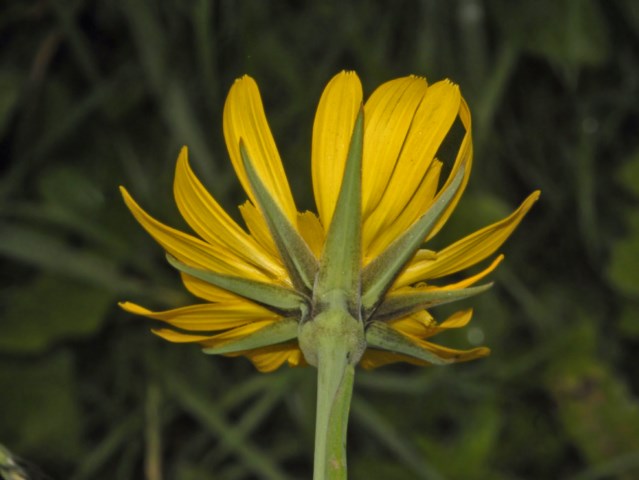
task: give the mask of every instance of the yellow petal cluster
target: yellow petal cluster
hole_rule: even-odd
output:
[[[292,284],[260,210],[243,164],[239,146],[241,139],[262,181],[288,220],[297,230],[315,256],[320,257],[325,236],[335,209],[355,121],[363,102],[365,123],[362,166],[362,263],[367,265],[428,210],[462,165],[465,169],[462,185],[429,236],[435,235],[453,212],[468,180],[472,158],[471,118],[469,110],[456,85],[446,80],[429,85],[423,77],[410,76],[394,79],[378,87],[364,104],[361,82],[354,72],[341,72],[331,79],[320,98],[313,129],[311,160],[313,189],[318,215],[297,210],[276,145],[268,125],[257,85],[248,75],[236,80],[229,93],[224,110],[224,135],[232,164],[249,200],[239,208],[246,226],[239,226],[220,206],[199,181],[189,166],[186,146],[179,154],[174,183],[174,196],[180,212],[193,231],[185,233],[164,225],[145,212],[122,187],[123,198],[137,220],[165,251],[183,263],[199,269],[288,287]],[[280,319],[278,313],[183,273],[182,278],[187,289],[203,303],[160,312],[153,312],[130,302],[120,303],[125,310],[164,323],[153,332],[171,342],[194,342],[206,347],[218,346],[254,333]],[[539,197],[539,192],[534,192],[509,216],[435,252],[424,248],[417,253],[395,282],[387,296],[408,290],[465,288],[479,281],[495,269],[504,256],[499,255],[478,273],[445,285],[432,286],[431,281],[463,271],[494,255]],[[471,320],[472,310],[463,310],[438,324],[427,310],[389,321],[389,325],[416,344],[447,360],[466,361],[486,355],[489,351],[484,347],[463,351],[450,349],[430,342],[430,338],[443,330],[464,327]],[[285,363],[294,366],[306,364],[297,341],[230,354],[247,356],[260,371],[272,371]],[[459,122],[465,131],[453,165],[445,165],[435,156],[455,122]],[[368,349],[360,362],[365,369],[399,361],[422,364],[420,360],[391,352]],[[443,172],[452,172],[443,180]]]

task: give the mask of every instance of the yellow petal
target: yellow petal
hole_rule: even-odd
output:
[[[362,104],[362,88],[359,79],[355,73],[343,71],[332,78],[325,88],[319,102],[313,127],[312,148],[312,174],[314,195],[320,219],[325,229],[329,227],[341,185],[344,169],[354,125],[360,108]]]
[[[287,360],[289,367],[302,367],[309,366],[305,359],[303,354],[299,348],[295,350],[291,351]]]
[[[483,347],[474,348],[469,350],[459,350],[441,346],[421,339],[431,337],[444,330],[464,327],[472,317],[472,309],[455,313],[439,325],[435,325],[428,313],[420,319],[418,316],[413,315],[393,322],[392,327],[397,330],[422,348],[432,352],[441,358],[458,362],[463,362],[486,356],[490,353],[490,349]],[[421,366],[429,365],[428,362],[403,354],[369,348],[365,352],[360,362],[360,366],[365,369],[371,369],[398,362],[403,362]]]
[[[419,345],[428,350],[429,350],[437,355],[441,358],[447,359],[456,362],[463,362],[472,360],[490,355],[490,349],[486,347],[479,347],[467,350],[463,350],[453,349],[429,342],[420,340]],[[427,365],[427,362],[422,362],[423,365]]]
[[[267,224],[264,218],[258,208],[248,201],[239,207],[240,212],[252,236],[272,257],[277,258],[282,265],[277,248],[271,235]]]
[[[291,223],[296,226],[297,211],[280,158],[276,145],[267,122],[258,88],[254,80],[247,75],[235,81],[228,95],[224,108],[223,120],[224,134],[228,151],[236,173],[243,187],[253,204],[257,204],[242,162],[239,146],[242,139],[248,152],[262,181]]]
[[[271,324],[276,320],[260,320],[240,326],[216,335],[203,335],[187,334],[168,329],[154,329],[152,332],[168,341],[176,343],[198,343],[205,347],[210,347],[219,346],[230,341],[240,339],[257,331]]]
[[[389,182],[417,110],[428,88],[426,79],[414,76],[407,76],[384,83],[375,90],[365,104],[365,125],[362,176],[362,213],[365,218],[377,205]]]
[[[450,316],[444,321],[439,324],[434,323],[429,326],[427,333],[422,337],[422,339],[434,336],[443,331],[451,329],[461,328],[467,325],[470,321],[472,317],[473,312],[472,308],[456,312]]]
[[[274,371],[287,362],[292,366],[296,365],[290,361],[295,362],[301,353],[296,342],[291,342],[235,353],[228,356],[244,356],[248,358],[260,372],[265,373]]]
[[[243,297],[239,296],[196,278],[184,273],[181,273],[182,281],[189,292],[198,298],[211,302],[218,302],[244,300]]]
[[[300,233],[314,255],[318,258],[321,256],[325,239],[325,232],[317,216],[313,212],[308,211],[298,214],[298,225]]]
[[[388,325],[403,334],[419,338],[424,338],[432,329],[435,322],[430,314],[427,311],[423,310],[401,318],[392,320],[388,322]]]
[[[400,362],[422,365],[418,360],[412,357],[405,355],[387,351],[368,348],[364,353],[359,363],[359,366],[366,370],[369,370],[383,366]]]
[[[458,87],[447,81],[441,81],[428,88],[415,114],[398,159],[389,181],[378,204],[368,218],[364,220],[363,245],[369,245],[374,237],[391,225],[393,221],[406,207],[420,185],[440,146],[450,129],[460,110],[461,98]]]
[[[462,270],[476,264],[494,253],[512,233],[522,219],[539,197],[539,190],[529,196],[516,211],[508,217],[494,224],[484,228],[470,235],[437,253],[436,259],[432,261],[423,261],[412,264],[398,279],[397,286],[402,286],[429,279],[442,277]]]
[[[119,304],[121,308],[131,313],[144,316],[165,322],[177,328],[192,331],[210,331],[232,329],[251,322],[265,319],[276,320],[279,316],[260,306],[247,301],[235,301],[233,302],[199,304],[158,312],[151,311],[141,306],[128,302],[123,302]]]
[[[465,170],[461,185],[453,198],[446,208],[425,240],[426,241],[434,237],[446,222],[456,207],[468,183],[472,167],[473,152],[470,111],[467,104],[462,97],[459,112],[459,117],[465,129],[465,133],[463,138],[452,169],[450,174],[447,180],[440,190],[440,194],[444,192],[449,185],[453,180],[458,171],[463,165]],[[438,197],[434,197],[433,202],[437,201]]]
[[[392,221],[389,225],[371,238],[371,245],[365,246],[364,266],[379,255],[399,236],[404,232],[417,220],[421,217],[431,204],[436,193],[442,166],[441,161],[435,160],[425,175],[412,198],[403,210],[396,212],[399,215],[395,218],[387,217],[387,221]]]
[[[432,260],[436,259],[437,255],[438,254],[434,251],[426,249],[420,249],[415,255],[413,258],[414,261],[419,261]]]
[[[418,339],[422,339],[429,338],[445,330],[464,327],[469,322],[472,317],[473,309],[467,309],[455,313],[439,324],[433,320],[432,316],[426,311],[422,311],[411,314],[405,317],[387,322],[390,326],[404,335]]]
[[[186,334],[182,333],[169,329],[152,329],[152,333],[170,342],[175,343],[197,343],[209,340],[215,336],[210,335],[206,335]]]
[[[403,362],[419,366],[425,366],[430,365],[428,362],[405,355],[384,351],[372,349],[367,349],[360,362],[361,367],[368,370],[390,364],[399,362]],[[490,349],[483,347],[474,348],[469,350],[459,350],[443,347],[427,342],[419,342],[426,348],[441,357],[456,362],[464,362],[473,360],[484,357],[490,354]]]
[[[284,275],[284,268],[249,235],[236,224],[208,192],[198,180],[189,166],[187,149],[185,146],[181,151],[177,163],[174,187],[174,193],[177,205],[183,217],[193,229],[197,233],[210,244],[219,246],[243,261],[267,272],[275,278]]]
[[[503,261],[505,255],[500,254],[493,260],[489,266],[478,273],[461,281],[452,284],[448,284],[440,288],[447,290],[453,290],[466,288],[474,284],[484,278],[495,270],[499,264]]]
[[[270,278],[261,271],[232,255],[225,249],[215,245],[211,245],[197,238],[169,227],[156,220],[142,210],[122,186],[121,191],[126,204],[136,219],[149,234],[169,253],[182,262],[197,268],[213,271],[222,274],[238,276],[267,282]]]

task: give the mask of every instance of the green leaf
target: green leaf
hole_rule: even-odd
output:
[[[39,191],[45,203],[50,208],[58,207],[64,210],[87,214],[98,210],[105,205],[105,197],[96,183],[75,168],[63,166],[47,169],[38,176],[38,185]]]
[[[247,176],[260,208],[266,220],[269,230],[294,285],[300,291],[305,289],[312,291],[318,268],[317,260],[302,237],[286,217],[263,183],[254,167],[243,142],[240,140],[240,151]]]
[[[364,118],[363,109],[360,109],[353,131],[352,137],[339,196],[327,235],[318,275],[318,280],[313,293],[321,302],[327,292],[339,290],[347,293],[348,300],[353,303],[351,310],[359,310],[361,255],[361,174]]]
[[[74,361],[68,352],[49,353],[41,362],[11,358],[0,363],[0,387],[1,395],[0,422],[3,437],[13,450],[24,454],[35,455],[57,462],[74,460],[82,455],[81,429],[82,415],[76,397],[73,367]]]
[[[366,340],[369,347],[410,356],[427,362],[434,365],[446,365],[454,361],[441,358],[429,351],[421,347],[394,329],[383,322],[373,321],[367,326],[366,333]]]
[[[637,150],[625,161],[616,173],[615,177],[628,191],[632,192],[635,196],[639,197],[639,150]]]
[[[184,411],[194,418],[204,431],[208,431],[216,438],[223,438],[225,447],[232,451],[240,463],[250,470],[248,477],[261,478],[272,480],[285,480],[289,478],[280,467],[275,459],[262,448],[255,445],[251,437],[246,438],[238,426],[232,423],[228,419],[216,404],[210,401],[209,395],[194,389],[194,385],[186,380],[181,376],[170,376],[171,393],[178,404]]]
[[[375,319],[387,321],[396,318],[407,315],[414,312],[463,299],[479,294],[489,289],[493,283],[483,285],[464,289],[448,290],[440,289],[436,290],[420,291],[416,288],[414,292],[398,294],[386,297],[383,302],[375,311]]]
[[[630,300],[625,302],[619,315],[618,326],[621,336],[635,341],[639,340],[639,320],[637,317],[637,313],[639,310],[639,300]]]
[[[429,210],[416,221],[402,236],[398,238],[383,252],[364,269],[362,277],[362,305],[366,317],[369,312],[376,307],[404,267],[417,251],[448,205],[452,200],[462,183],[466,166],[462,165],[450,184],[438,197]]]
[[[105,257],[85,248],[72,247],[66,242],[50,233],[46,234],[39,230],[30,226],[12,225],[7,224],[0,226],[0,254],[45,271],[76,279],[90,284],[108,289],[113,292],[121,292],[129,294],[133,292],[145,293],[143,287],[138,281],[128,277],[120,271],[119,266],[110,258]]]
[[[568,435],[575,447],[590,465],[598,465],[624,455],[634,455],[636,461],[639,444],[639,405],[628,385],[612,367],[601,361],[601,355],[583,352],[570,356],[560,355],[546,373],[545,383],[553,399],[559,424]],[[609,475],[583,478],[614,478],[629,479],[637,477],[627,470],[628,475]],[[588,326],[594,336],[598,335],[594,327]],[[620,471],[611,473],[625,472],[622,464]],[[631,471],[636,473],[636,468]]]
[[[123,453],[140,438],[144,423],[144,418],[139,409],[133,408],[127,415],[123,415],[116,419],[111,419],[108,430],[101,435],[97,443],[92,445],[90,450],[78,460],[78,466],[70,480],[93,480],[97,478],[100,471],[109,469],[112,465],[113,458],[121,458],[118,462],[118,473],[122,468],[126,468],[130,461]],[[123,476],[117,475],[116,478],[131,478],[131,476]]]
[[[283,287],[238,277],[234,277],[220,274],[210,271],[206,271],[191,267],[181,262],[172,256],[167,254],[166,259],[173,267],[182,272],[223,289],[281,312],[285,312],[289,313],[301,311],[304,302],[304,298],[294,291]]]
[[[209,354],[225,354],[269,346],[285,342],[296,338],[298,333],[299,323],[298,318],[284,318],[269,325],[251,334],[234,341],[228,342],[216,347],[208,348],[203,349],[203,352]]]
[[[6,70],[0,73],[0,138],[2,138],[13,113],[18,103],[20,92],[24,87],[25,83],[25,77],[23,74],[13,71]]]
[[[613,245],[611,253],[610,263],[608,267],[608,275],[614,285],[620,290],[627,295],[639,298],[639,213],[635,210],[628,214],[627,218],[629,225],[629,231],[628,235],[616,241]]]
[[[580,0],[572,0],[537,2],[513,2],[501,0],[495,6],[495,12],[507,36],[513,41],[520,42],[533,53],[540,56],[558,68],[574,70],[586,67],[602,66],[609,57],[611,45],[610,34],[601,5],[597,2]]]
[[[43,351],[61,339],[84,337],[93,334],[105,321],[107,312],[113,306],[114,294],[104,289],[79,281],[41,273],[33,282],[10,288],[3,292],[1,299],[4,306],[2,332],[0,336],[0,351],[15,353],[34,353]]]
[[[385,476],[379,475],[379,465],[372,464],[372,469],[367,459],[369,466],[367,474],[355,475],[354,478],[411,478],[429,480],[444,480],[441,474],[429,463],[431,455],[425,456],[415,445],[411,436],[403,435],[401,430],[383,413],[378,411],[373,403],[369,403],[363,395],[356,395],[353,399],[353,414],[360,428],[367,431],[366,436],[374,439],[382,446],[386,447],[403,467],[411,470]],[[383,462],[389,464],[391,462]]]

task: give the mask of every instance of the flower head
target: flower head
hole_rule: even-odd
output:
[[[442,331],[467,325],[473,310],[461,310],[440,323],[433,320],[429,308],[486,291],[490,284],[474,286],[495,269],[504,256],[498,256],[477,274],[443,285],[438,280],[470,268],[494,255],[540,195],[535,191],[508,217],[435,252],[423,246],[439,231],[456,207],[470,175],[472,159],[471,121],[469,110],[456,85],[446,80],[430,85],[423,78],[412,76],[395,79],[380,86],[363,105],[362,85],[354,72],[341,72],[328,83],[320,99],[313,130],[312,153],[313,190],[318,214],[298,211],[265,116],[257,84],[247,75],[234,82],[224,108],[224,134],[233,167],[249,199],[239,208],[247,229],[238,225],[203,187],[189,166],[186,147],[181,150],[177,163],[174,192],[178,208],[196,235],[174,230],[151,217],[122,189],[125,202],[140,223],[164,249],[171,264],[180,271],[186,288],[203,302],[158,313],[126,301],[120,305],[126,310],[165,323],[153,332],[169,341],[199,343],[207,353],[247,356],[260,371],[272,371],[286,362],[293,366],[317,362],[315,344],[322,335],[341,335],[349,338],[348,357],[368,369],[399,360],[416,364],[441,364],[474,359],[490,353],[485,347],[457,351],[431,342],[430,338]],[[446,166],[436,157],[441,145],[457,119],[465,130],[454,164]]]

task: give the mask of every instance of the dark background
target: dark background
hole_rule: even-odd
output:
[[[283,369],[271,375],[258,374],[247,360],[204,356],[197,347],[167,344],[149,333],[150,323],[118,310],[117,300],[130,300],[162,309],[191,301],[159,249],[124,208],[116,187],[124,184],[151,214],[173,226],[184,227],[172,200],[172,175],[180,145],[189,144],[194,170],[232,215],[245,197],[231,170],[222,136],[222,105],[233,79],[247,72],[257,80],[299,207],[312,208],[309,151],[314,110],[325,83],[341,69],[356,69],[368,95],[380,82],[411,73],[458,82],[474,116],[475,165],[467,193],[437,243],[444,244],[508,214],[532,189],[542,189],[542,198],[502,250],[507,259],[493,276],[496,287],[462,305],[476,308],[471,327],[436,340],[450,346],[490,345],[494,353],[487,359],[446,368],[389,367],[357,376],[349,433],[350,478],[503,479],[639,479],[639,208],[639,5],[636,1],[553,0],[357,1],[3,0],[0,7],[0,442],[23,460],[30,475],[64,479],[310,479],[313,439],[315,372],[310,369]]]

